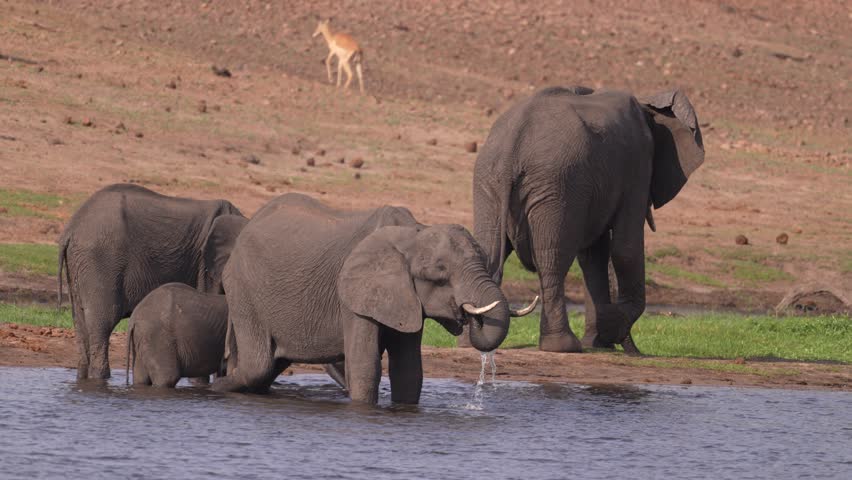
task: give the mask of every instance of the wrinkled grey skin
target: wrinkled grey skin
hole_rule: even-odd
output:
[[[564,297],[564,279],[576,256],[580,262],[593,309],[582,345],[605,346],[628,341],[630,329],[645,309],[644,224],[647,215],[651,223],[650,204],[659,209],[678,193],[691,173],[703,162],[704,150],[696,115],[686,96],[681,91],[668,91],[640,100],[627,93],[574,87],[544,89],[515,105],[496,120],[475,164],[473,187],[475,236],[489,257],[489,270],[499,284],[505,257],[514,250],[525,268],[539,274],[543,302],[540,329],[540,350],[560,352],[579,352],[583,347],[568,326]],[[618,283],[618,299],[610,301],[607,265],[611,257]]]
[[[421,340],[424,317],[434,318],[455,336],[461,334],[463,324],[471,318],[470,341],[480,351],[494,350],[505,338],[509,324],[509,312],[505,297],[486,269],[484,254],[464,227],[454,225],[426,226],[419,224],[405,208],[388,207],[356,212],[335,210],[301,194],[287,194],[274,199],[255,215],[238,238],[224,273],[224,286],[230,308],[228,339],[226,343],[227,376],[215,380],[214,390],[265,392],[277,375],[292,363],[333,363],[343,360],[346,374],[334,377],[344,383],[353,402],[377,403],[383,351],[388,353],[392,401],[400,403],[418,403],[422,385]],[[471,316],[462,312],[462,303],[485,306],[499,300],[498,305],[485,314]]]
[[[79,352],[78,379],[104,379],[110,376],[108,353],[110,334],[120,319],[127,317],[144,297],[158,286],[171,282],[184,283],[203,291],[221,292],[221,272],[235,238],[247,221],[230,202],[223,200],[197,200],[164,196],[139,186],[128,184],[115,184],[96,192],[80,207],[67,224],[59,240],[59,290],[61,295],[64,268],[66,272]]]
[[[128,325],[128,337],[127,374],[132,364],[134,385],[152,385],[158,387],[173,388],[181,378],[188,377],[209,379],[210,374],[218,374],[223,360],[228,311],[225,295],[203,293],[187,285],[179,283],[169,283],[154,290],[139,303],[130,318]]]

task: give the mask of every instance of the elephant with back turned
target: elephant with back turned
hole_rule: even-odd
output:
[[[130,315],[138,303],[150,292],[161,285],[172,282],[183,283],[206,292],[221,292],[221,274],[234,241],[247,220],[234,205],[224,200],[198,200],[164,196],[137,185],[117,184],[101,189],[84,202],[68,222],[59,240],[59,291],[61,296],[64,268],[66,273],[79,352],[78,379],[110,377],[108,354],[110,334],[120,320]]]
[[[394,207],[352,212],[333,209],[305,195],[289,194],[278,197],[258,211],[239,236],[223,275],[229,310],[229,320],[226,347],[227,375],[214,381],[214,390],[265,392],[276,377],[293,362],[308,363],[344,362],[345,378],[338,376],[355,402],[377,403],[383,352],[388,351],[392,401],[402,403],[418,403],[422,385],[421,340],[424,317],[434,318],[453,334],[460,335],[464,323],[472,323],[469,334],[472,345],[483,352],[494,349],[506,338],[511,312],[502,292],[487,271],[485,255],[465,228],[453,225],[425,226],[418,223],[407,209]]]
[[[630,342],[629,330],[645,309],[644,226],[646,219],[653,230],[651,207],[660,208],[674,198],[704,158],[704,148],[696,114],[686,96],[678,90],[659,93],[643,100],[619,91],[596,91],[583,87],[559,88],[546,88],[513,106],[496,120],[476,161],[473,186],[475,236],[488,255],[490,271],[499,284],[505,259],[514,249],[525,269],[538,272],[543,303],[541,316],[539,348],[544,351],[577,352],[584,346],[610,347],[617,343]],[[590,301],[585,335],[581,344],[568,325],[564,296],[564,279],[576,256],[580,263]],[[618,297],[611,300],[607,266],[611,258],[618,284]]]

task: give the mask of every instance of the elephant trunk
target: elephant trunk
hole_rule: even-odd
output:
[[[479,351],[486,352],[496,349],[507,336],[510,323],[510,311],[508,303],[499,286],[483,271],[474,282],[467,284],[472,286],[457,294],[456,298],[461,302],[482,307],[494,306],[487,311],[476,315],[465,313],[469,323],[469,336],[471,345]]]

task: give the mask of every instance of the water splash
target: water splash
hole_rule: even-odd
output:
[[[490,383],[494,384],[496,376],[496,365],[494,357],[494,351],[481,353],[481,369],[478,381],[475,385],[472,401],[463,407],[468,410],[475,410],[479,411],[483,410],[484,391],[483,387],[485,383],[486,373],[486,365],[490,365],[491,377]]]

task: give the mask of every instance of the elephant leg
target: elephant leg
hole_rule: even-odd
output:
[[[75,300],[72,311],[72,316],[75,329],[75,337],[78,348],[79,357],[77,371],[77,380],[83,380],[88,379],[89,371],[89,361],[90,357],[89,344],[89,337],[87,333],[85,316],[80,299],[75,294]]]
[[[107,379],[111,377],[109,361],[109,341],[112,331],[122,318],[122,311],[115,305],[96,305],[93,309],[86,308],[85,317],[88,342],[89,361],[88,378],[95,379]]]
[[[251,333],[264,331],[256,322],[253,312],[237,311],[241,303],[238,299],[234,299],[234,306],[229,313],[230,333],[233,337],[232,341],[236,346],[237,359],[230,358],[226,376],[217,378],[212,385],[212,390],[220,392],[242,392],[263,393],[267,392],[272,383],[281,372],[289,366],[289,362],[284,359],[276,359],[274,355],[275,349],[274,341],[265,335],[257,335]],[[231,355],[235,353],[232,348]]]
[[[540,330],[539,349],[543,351],[558,352],[582,352],[582,344],[569,327],[565,303],[564,288],[564,280],[567,273],[567,268],[563,271],[552,271],[539,269],[540,281],[542,296],[542,308],[540,322]]]
[[[391,386],[391,398],[394,403],[411,404],[419,403],[423,380],[421,349],[422,330],[415,333],[407,333],[385,330],[382,338],[389,356],[389,374]]]
[[[381,352],[379,343],[380,337],[379,325],[371,320],[356,317],[349,319],[346,323],[344,338],[345,366],[345,376],[350,397],[352,401],[370,404],[376,404],[378,400],[379,385],[381,378]]]
[[[327,374],[342,388],[346,390],[345,366],[345,362],[341,361],[342,362],[338,362],[324,365],[324,368]]]
[[[137,355],[142,355],[149,368],[149,372],[152,385],[156,387],[171,388],[173,389],[182,376],[177,352],[173,346],[166,344],[160,345],[155,341],[153,344],[149,343],[147,348],[137,353]]]
[[[604,305],[612,303],[608,270],[608,266],[610,262],[610,231],[608,230],[589,247],[581,251],[577,258],[583,272],[585,287],[585,331],[582,341],[583,348],[614,348],[614,344],[601,342],[598,335],[597,326],[596,310],[595,305]]]
[[[611,248],[611,257],[618,284],[618,299],[616,303],[596,306],[598,335],[603,342],[621,343],[626,342],[633,324],[645,310],[645,289],[643,211],[633,215],[622,215],[622,222],[617,222],[613,229]]]

